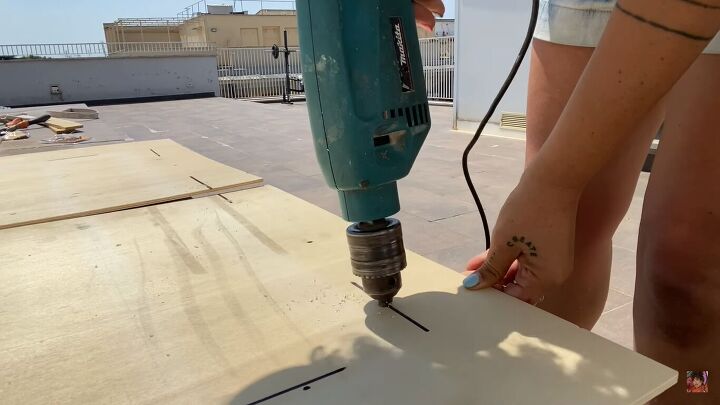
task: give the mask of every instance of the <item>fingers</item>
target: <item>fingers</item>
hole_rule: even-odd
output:
[[[509,283],[504,290],[505,293],[516,298],[536,306],[543,298],[543,287],[535,272],[528,267],[522,266],[518,270],[513,282]]]
[[[525,263],[521,265],[517,258],[523,251],[512,249],[508,246],[501,246],[493,250],[484,252],[470,259],[463,274],[467,277],[463,281],[464,287],[471,290],[477,290],[492,287],[509,295],[531,304],[536,305],[544,299],[543,293],[544,289],[535,271]]]
[[[415,0],[415,3],[419,4],[427,9],[431,12],[442,17],[445,12],[445,8],[444,4],[442,0]]]
[[[492,287],[500,291],[504,291],[505,286],[513,281],[517,272],[519,265],[518,261],[516,259],[510,266],[502,281],[495,284]],[[462,274],[466,277],[470,275],[475,271],[479,269],[485,261],[487,257],[488,251],[486,251],[481,254],[474,257],[468,262],[466,269]]]
[[[415,14],[417,25],[423,29],[430,32],[433,31],[435,24],[435,17],[429,9],[422,5],[415,3],[414,6],[415,10]]]
[[[502,285],[506,285],[512,283],[515,279],[519,268],[519,264],[518,260],[514,260],[507,272],[503,278],[502,283]]]
[[[487,257],[488,251],[486,251],[482,253],[481,254],[474,257],[467,263],[466,267],[466,271],[468,271],[472,272],[480,268],[481,266],[485,261]]]
[[[517,257],[520,253],[519,249],[515,249],[505,246],[501,246],[496,248],[492,248],[487,254],[487,256],[476,271],[465,278],[463,282],[464,287],[468,289],[475,290],[490,287],[501,282]]]
[[[442,0],[414,0],[415,15],[418,26],[427,31],[432,32],[435,25],[435,14],[442,16],[445,12],[445,7]]]

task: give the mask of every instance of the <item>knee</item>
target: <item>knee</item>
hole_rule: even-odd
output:
[[[640,301],[635,305],[643,307],[636,322],[650,328],[669,344],[680,346],[701,342],[712,338],[713,323],[718,321],[720,309],[720,275],[717,270],[718,254],[713,246],[709,246],[707,238],[690,223],[667,224],[667,220],[650,223],[642,222],[638,247],[638,263],[636,286],[636,296]]]

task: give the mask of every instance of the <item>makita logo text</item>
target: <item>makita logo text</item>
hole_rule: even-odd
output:
[[[402,19],[399,17],[390,17],[390,24],[391,36],[388,40],[392,39],[392,43],[395,50],[396,60],[393,62],[398,64],[397,65],[402,92],[407,92],[414,91],[413,81],[411,69],[410,56],[408,52],[405,34],[403,27]]]
[[[401,25],[398,23],[394,25],[394,29],[396,40],[397,47],[399,52],[399,58],[401,65],[406,65],[407,63],[406,51],[404,45],[402,29]]]

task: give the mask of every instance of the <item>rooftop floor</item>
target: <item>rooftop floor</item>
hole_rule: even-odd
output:
[[[338,195],[326,185],[315,159],[305,105],[262,104],[219,98],[95,107],[100,113],[102,124],[88,129],[87,135],[102,139],[125,139],[144,140],[169,138],[214,160],[263,177],[267,183],[282,189],[339,215]],[[462,175],[460,160],[462,152],[470,138],[470,134],[451,130],[452,108],[433,106],[431,110],[434,126],[410,175],[399,183],[402,210],[397,216],[403,223],[405,243],[409,249],[458,271],[462,271],[468,259],[482,251],[484,247],[481,222]],[[635,276],[635,252],[642,200],[648,178],[648,173],[642,173],[629,211],[619,228],[614,240],[614,255],[609,297],[603,315],[593,331],[626,347],[632,347],[632,300]],[[478,143],[470,165],[474,180],[492,227],[502,203],[518,181],[522,171],[524,156],[524,141],[510,138],[483,136]],[[10,151],[16,153],[39,151],[46,148]]]

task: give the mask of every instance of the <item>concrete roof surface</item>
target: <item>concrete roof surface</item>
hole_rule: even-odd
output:
[[[339,215],[338,195],[326,185],[315,158],[305,104],[263,104],[220,98],[202,99],[93,107],[100,112],[100,120],[86,125],[85,134],[97,141],[171,139],[210,158],[264,178],[266,182]],[[451,130],[452,108],[432,105],[433,128],[410,175],[399,182],[402,211],[396,216],[401,220],[407,248],[458,271],[462,271],[468,259],[484,250],[484,243],[481,222],[462,175],[460,161],[462,152],[470,138],[470,134]],[[649,175],[642,172],[629,212],[621,223],[614,239],[614,254],[609,296],[603,314],[593,332],[632,349],[632,299],[635,277],[635,254],[642,199]],[[471,169],[476,186],[492,226],[505,199],[516,184],[522,172],[525,144],[523,140],[483,135],[471,157]],[[0,143],[0,156],[49,150],[28,140],[25,147]]]

